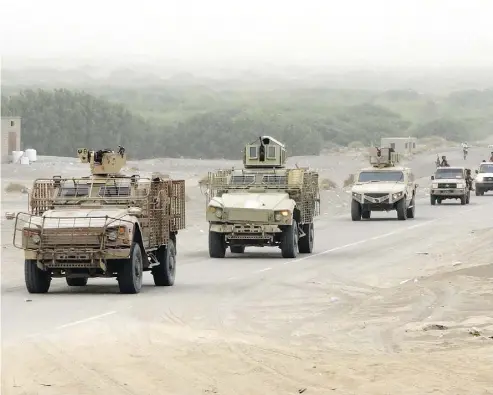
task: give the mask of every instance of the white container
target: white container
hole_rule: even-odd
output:
[[[22,156],[23,156],[24,152],[25,151],[12,151],[12,162],[15,163],[19,163]]]
[[[26,149],[25,152],[26,156],[28,157],[30,162],[35,162],[37,159],[37,153],[35,149]]]
[[[20,164],[23,165],[29,165],[30,163],[29,158],[26,156],[22,156],[20,159]]]

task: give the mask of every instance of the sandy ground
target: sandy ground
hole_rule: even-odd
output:
[[[12,247],[12,222],[4,219],[5,212],[26,210],[27,195],[19,192],[2,194],[2,395],[133,394],[398,394],[493,394],[493,226],[493,196],[471,197],[471,205],[462,206],[452,203],[431,207],[426,196],[436,153],[416,155],[410,162],[420,182],[416,220],[395,221],[395,213],[379,214],[373,221],[350,222],[348,189],[340,188],[322,192],[323,215],[316,221],[315,253],[284,261],[276,249],[252,249],[243,255],[229,255],[221,261],[207,258],[207,224],[204,220],[205,199],[196,183],[206,171],[239,163],[216,161],[154,160],[128,164],[142,171],[160,171],[187,180],[187,229],[178,238],[179,262],[176,285],[170,289],[154,288],[150,275],[145,278],[145,287],[139,295],[119,295],[115,280],[93,280],[83,289],[69,289],[63,280],[54,281],[49,295],[29,295],[24,288],[22,252]],[[72,158],[43,158],[28,167],[9,165],[2,167],[2,192],[12,181],[29,187],[33,178],[87,173],[87,168]],[[341,186],[348,175],[365,163],[361,153],[353,152],[310,158],[293,158],[290,162],[319,168],[322,178],[329,178]],[[473,169],[486,153],[472,149],[468,163]],[[462,161],[459,151],[446,153],[454,163]]]

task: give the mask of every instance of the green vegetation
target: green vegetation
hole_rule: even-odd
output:
[[[254,89],[199,85],[161,85],[130,88],[96,85],[85,86],[84,90],[55,89],[21,90],[11,86],[3,90],[8,96],[2,96],[2,115],[23,116],[23,145],[37,148],[41,155],[72,156],[77,147],[100,148],[113,148],[118,144],[125,145],[133,158],[168,157],[222,158],[235,159],[240,158],[243,144],[263,134],[271,135],[286,142],[290,155],[318,154],[322,148],[337,145],[362,146],[379,141],[381,137],[414,135],[418,137],[437,136],[454,141],[479,139],[490,135],[493,122],[493,90],[478,90],[460,91],[440,96],[421,94],[411,90],[369,91],[345,89],[314,88]]]

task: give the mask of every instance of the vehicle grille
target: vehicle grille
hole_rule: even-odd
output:
[[[236,208],[234,209],[228,209],[225,213],[226,215],[222,217],[228,221],[241,221],[256,222],[260,222],[264,223],[269,221],[269,211],[265,210],[257,210]]]
[[[457,184],[455,183],[438,183],[438,188],[457,188]]]
[[[67,247],[95,247],[99,248],[101,244],[102,230],[97,230],[66,228],[68,229],[57,228],[59,229],[44,229],[41,235],[41,244],[42,248],[53,248],[58,247],[62,248]]]
[[[380,198],[386,196],[390,195],[388,194],[390,193],[365,193],[365,196],[373,198]]]

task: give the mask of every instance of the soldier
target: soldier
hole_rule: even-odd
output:
[[[450,167],[446,158],[446,156],[442,156],[442,160],[440,164],[440,167]]]
[[[473,186],[472,188],[473,182],[473,178],[471,174],[471,170],[470,169],[466,169],[466,182],[468,186],[470,191],[473,191]]]

